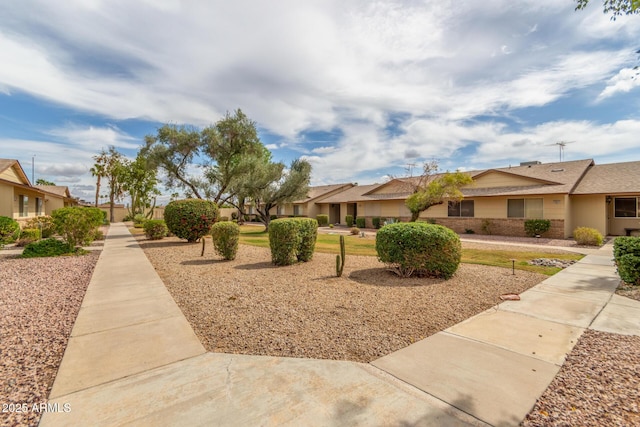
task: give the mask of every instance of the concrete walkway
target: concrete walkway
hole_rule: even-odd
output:
[[[607,246],[521,295],[522,301],[504,303],[415,344],[367,364],[338,361],[207,353],[139,246],[123,224],[112,224],[88,289],[50,395],[50,403],[69,404],[72,411],[44,413],[40,426],[107,425],[364,425],[518,425],[554,377],[567,354],[586,327],[612,332],[640,334],[640,327],[627,319],[640,319],[640,303],[612,294],[619,282],[611,262],[611,245]]]

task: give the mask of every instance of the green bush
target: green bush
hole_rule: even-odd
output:
[[[372,220],[373,227],[376,229],[379,229],[381,226],[381,218],[379,217],[373,217]]]
[[[189,242],[195,242],[202,237],[209,233],[218,216],[218,206],[213,202],[200,199],[186,199],[171,202],[165,207],[164,218],[169,231],[176,236]]]
[[[147,220],[147,218],[142,214],[135,214],[133,218],[134,227],[137,228],[143,228],[144,224]]]
[[[316,219],[318,223],[318,227],[319,226],[323,227],[328,225],[329,223],[329,216],[325,214],[320,214],[316,216]]]
[[[352,227],[354,223],[354,220],[352,215],[346,215],[345,218],[345,222],[347,226],[348,227]]]
[[[21,230],[19,238],[16,242],[16,246],[23,247],[30,243],[37,241],[41,238],[39,229],[32,229],[26,228]]]
[[[356,226],[359,228],[365,228],[366,226],[366,222],[364,217],[358,217],[356,220]]]
[[[269,240],[272,257],[272,262],[276,265],[290,265],[297,261],[305,262],[311,260],[315,247],[318,224],[316,220],[311,218],[282,218],[271,222],[269,226]]]
[[[71,253],[68,243],[53,238],[49,238],[28,244],[23,251],[22,256],[23,258],[44,257],[50,257],[68,254]]]
[[[143,226],[146,237],[151,240],[158,240],[162,239],[167,236],[168,230],[164,220],[155,219],[151,219],[144,222],[144,226]]]
[[[279,218],[278,217],[277,215],[272,215],[274,214],[270,215],[270,220],[274,220]]]
[[[31,218],[24,223],[24,228],[33,229],[41,229],[42,233],[41,238],[46,238],[50,237],[54,234],[54,230],[53,217],[44,215],[46,216],[40,216],[33,218]]]
[[[310,218],[297,218],[295,219],[298,224],[298,233],[300,238],[300,242],[296,254],[298,261],[307,262],[312,259],[317,238],[318,223],[316,219]]]
[[[225,221],[216,223],[212,226],[211,233],[213,243],[215,252],[227,260],[231,260],[235,259],[237,253],[240,233],[240,229],[236,222]]]
[[[288,265],[292,264],[297,260],[296,251],[300,243],[300,236],[298,232],[298,225],[294,219],[283,218],[271,221],[268,232],[272,259],[273,264],[278,265]]]
[[[352,227],[350,230],[350,234],[353,235],[358,235],[360,233],[360,229],[357,227]]]
[[[573,232],[573,236],[577,244],[582,245],[601,246],[603,243],[603,236],[596,229],[585,227],[577,227]]]
[[[457,234],[444,226],[419,222],[412,222],[408,223],[397,223],[386,225],[379,230],[376,237],[376,250],[380,261],[386,264],[395,272],[403,277],[409,277],[415,274],[447,278],[452,277],[458,268],[461,258],[461,243]]]
[[[19,236],[20,230],[20,226],[18,222],[11,218],[3,216],[0,216],[0,245],[8,243],[13,243]]]
[[[234,220],[238,220],[238,212],[234,211],[231,214],[231,219]]]
[[[614,252],[614,257],[616,261],[623,255],[628,254],[633,254],[640,257],[640,237],[626,236],[628,237],[619,237],[615,238],[613,246]]]
[[[65,207],[53,211],[52,215],[55,232],[60,235],[69,246],[71,250],[80,245],[89,245],[94,239],[96,230],[103,222],[103,218],[102,211],[97,208],[73,207]]]
[[[621,255],[616,261],[618,273],[620,277],[625,283],[633,285],[640,285],[640,256],[633,253],[626,253],[628,254]]]
[[[550,220],[540,219],[528,219],[530,220],[525,220],[524,225],[525,233],[529,236],[533,237],[542,234],[546,232],[551,228],[551,224]]]

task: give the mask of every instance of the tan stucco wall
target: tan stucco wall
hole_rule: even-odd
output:
[[[474,187],[485,188],[505,187],[516,186],[529,186],[539,184],[539,181],[522,177],[514,176],[497,172],[490,172],[485,175],[478,177],[474,180]]]
[[[20,179],[16,173],[14,169],[14,167],[12,167],[5,170],[1,173],[0,174],[0,179],[2,179],[13,182],[21,184],[28,185],[28,183]]]
[[[596,228],[602,235],[607,235],[607,210],[606,199],[604,195],[572,195],[570,199],[569,225],[566,231],[567,235],[572,235],[574,229],[578,227],[583,227]],[[624,234],[624,226],[621,233]]]
[[[47,194],[45,197],[44,209],[46,215],[51,215],[54,210],[65,207],[64,206],[64,199]]]
[[[0,216],[4,216],[8,217],[13,218],[13,199],[14,197],[13,186],[8,185],[0,183]]]

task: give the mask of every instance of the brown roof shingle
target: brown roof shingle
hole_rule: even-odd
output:
[[[616,163],[591,166],[572,194],[608,194],[631,193],[640,193],[640,161]]]

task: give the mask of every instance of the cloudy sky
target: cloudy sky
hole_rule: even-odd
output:
[[[72,194],[91,200],[95,182],[88,172],[95,154],[111,145],[132,158],[145,137],[166,122],[204,127],[217,121],[227,112],[240,108],[259,125],[261,141],[271,149],[274,159],[287,162],[304,155],[313,165],[312,184],[383,182],[389,175],[404,176],[411,165],[434,159],[446,170],[503,167],[523,161],[559,161],[560,150],[556,143],[566,141],[564,160],[592,158],[599,164],[640,159],[640,82],[632,68],[638,64],[640,16],[623,17],[613,21],[602,13],[600,0],[594,0],[586,11],[575,12],[573,0],[473,1],[274,0],[205,1],[201,0],[66,0],[62,2],[26,0],[0,2],[0,158],[18,158],[30,177],[33,158],[36,177],[70,186]]]

